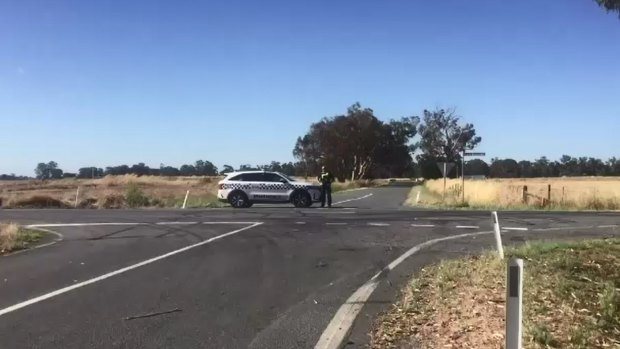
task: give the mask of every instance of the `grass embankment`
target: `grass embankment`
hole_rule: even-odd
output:
[[[465,202],[462,201],[462,183],[460,179],[449,179],[447,183],[446,198],[443,198],[444,179],[426,181],[423,186],[416,187],[411,191],[408,202],[410,206],[460,207],[487,209],[538,209],[575,210],[620,210],[620,177],[571,177],[569,178],[504,179],[465,180]],[[527,185],[527,194],[524,201],[523,187]],[[420,191],[420,201],[416,202],[418,191]],[[550,202],[548,188],[551,184]]]
[[[35,245],[45,236],[43,232],[23,228],[13,223],[0,223],[0,255],[12,252],[19,250],[26,249]]]
[[[620,239],[610,239],[565,243],[537,243],[506,251],[508,255],[524,258],[524,348],[620,348]],[[506,268],[506,262],[498,259],[495,254],[490,253],[479,257],[473,256],[465,259],[449,260],[424,268],[404,290],[402,299],[380,320],[372,334],[372,348],[504,348],[504,335]]]
[[[124,175],[120,176],[109,176],[99,179],[69,179],[42,181],[0,181],[0,205],[5,208],[76,208],[76,193],[78,197],[77,208],[97,208],[182,207],[186,192],[190,191],[187,204],[187,208],[199,208],[220,207],[225,205],[217,201],[217,184],[223,177],[171,177]],[[333,192],[365,187],[371,187],[386,184],[385,180],[373,181],[349,181],[342,183],[334,183]]]

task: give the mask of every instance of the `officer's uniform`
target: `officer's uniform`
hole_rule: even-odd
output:
[[[318,180],[321,184],[321,207],[325,207],[326,196],[327,198],[328,207],[331,207],[332,202],[332,198],[331,191],[332,193],[331,185],[334,180],[333,175],[327,171],[322,173],[318,178]]]

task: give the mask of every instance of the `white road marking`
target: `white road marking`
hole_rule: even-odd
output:
[[[111,272],[79,283],[74,284],[28,300],[8,307],[0,310],[0,316],[1,316],[28,306],[51,298],[68,292],[112,277],[141,267],[178,254],[189,250],[241,232],[263,224],[262,222],[258,222],[251,225],[226,233],[214,237],[167,253]]]
[[[501,227],[502,230],[513,231],[527,231],[530,229],[526,227]]]
[[[307,223],[305,222],[295,222],[295,224],[301,225],[305,225]]]
[[[350,332],[354,321],[364,305],[379,284],[380,275],[386,271],[392,270],[409,257],[422,249],[443,241],[452,240],[461,238],[494,233],[492,232],[477,232],[457,235],[441,238],[433,239],[413,247],[388,265],[384,270],[376,274],[353,293],[339,309],[326,328],[315,346],[315,349],[339,349]]]
[[[388,223],[377,223],[371,222],[367,224],[370,226],[390,226],[390,224]]]
[[[69,227],[92,226],[118,226],[141,225],[148,225],[149,223],[122,222],[117,222],[115,223],[71,223],[49,224],[35,224],[27,226],[33,228],[42,228],[63,227]]]
[[[429,224],[411,224],[412,227],[435,227],[435,225]]]
[[[347,225],[348,223],[332,222],[328,222],[324,224],[328,225]]]
[[[572,227],[568,226],[570,227],[561,227],[545,228],[541,228],[533,229],[533,231],[551,231],[570,230],[585,229],[589,229],[596,228],[593,226],[588,226]]]
[[[70,227],[93,226],[127,226],[150,225],[182,225],[199,224],[199,222],[156,222],[152,223],[136,222],[106,222],[102,223],[70,223],[48,224],[34,224],[26,226],[28,228],[42,228],[65,227]],[[220,224],[228,224],[226,225],[234,224],[245,225],[258,223],[256,222],[230,221],[211,221],[209,222],[202,222],[202,224],[211,224],[215,225]]]
[[[459,229],[478,229],[481,227],[477,226],[467,226],[457,225],[456,228]]]
[[[356,191],[367,190],[370,188],[364,187],[362,188],[358,188],[343,190],[338,192],[338,193],[351,192]]]
[[[353,201],[361,200],[369,197],[373,195],[373,193],[370,193],[361,197],[345,200],[334,203],[332,204],[335,205],[336,205]]]
[[[601,225],[596,228],[614,228],[619,226],[617,225]]]
[[[238,221],[240,222],[232,221],[222,221],[224,222],[216,221],[210,221],[208,222],[202,222],[202,224],[211,225],[223,224],[232,225],[236,224],[243,225],[262,223],[263,222],[248,222]]]

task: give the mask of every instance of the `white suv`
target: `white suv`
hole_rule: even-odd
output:
[[[223,180],[218,183],[218,191],[217,196],[220,201],[227,202],[234,208],[245,208],[250,207],[255,203],[281,203],[290,202],[296,207],[310,207],[312,203],[320,201],[321,189],[319,185],[297,181],[279,172],[259,171],[246,171],[242,172],[233,172],[228,174]]]

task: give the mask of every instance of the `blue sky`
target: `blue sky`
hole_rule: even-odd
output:
[[[620,156],[620,21],[616,15],[606,13],[591,0],[529,0],[508,2],[492,0],[312,1],[60,1],[0,0],[0,119],[1,131],[0,172],[32,175],[36,162],[56,160],[65,171],[74,171],[81,166],[103,166],[143,162],[156,167],[161,163],[176,166],[203,158],[219,165],[293,160],[291,152],[297,137],[305,133],[312,121],[343,112],[355,101],[372,108],[382,120],[420,114],[424,108],[456,107],[466,121],[474,123],[483,141],[479,147],[489,157],[532,159],[545,155],[554,159],[564,154],[603,157]]]

